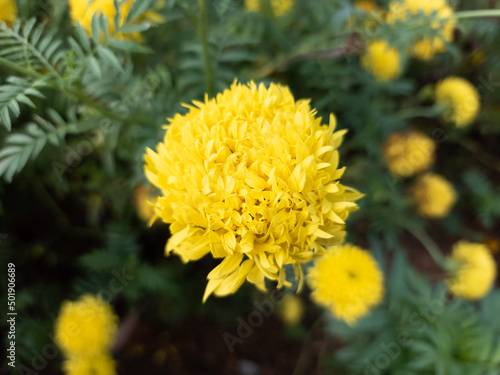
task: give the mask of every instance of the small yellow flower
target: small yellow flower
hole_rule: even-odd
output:
[[[10,27],[16,21],[18,17],[18,13],[16,3],[14,0],[0,0],[0,23],[4,22]]]
[[[312,291],[311,297],[317,303],[327,308],[338,318],[352,324],[365,315],[382,301],[384,293],[383,275],[377,263],[370,253],[356,246],[349,244],[339,246],[329,247],[325,256],[317,261],[314,266],[310,268],[307,277],[308,284]]]
[[[456,193],[452,185],[443,177],[439,175],[431,173],[427,173],[419,178],[410,190],[412,196],[416,204],[417,211],[421,216],[431,218],[441,218],[447,215],[457,200]]]
[[[279,17],[290,11],[295,5],[295,0],[245,0],[244,3],[246,10],[250,12],[261,12],[262,1],[270,1],[271,8],[275,16]]]
[[[116,10],[114,4],[114,0],[69,0],[70,16],[74,23],[80,23],[90,37],[92,34],[92,19],[95,14],[103,14],[107,17],[109,25],[109,30],[110,34],[114,33],[117,28],[115,21]],[[120,19],[120,26],[124,23],[129,13],[132,6],[136,0],[122,0]],[[162,17],[154,11],[146,11],[141,17],[139,22],[146,21],[157,23],[162,22]],[[140,33],[131,33],[126,35],[119,34],[114,37],[121,39],[141,40]]]
[[[444,115],[445,120],[453,123],[458,127],[464,127],[472,123],[478,115],[480,108],[480,97],[476,88],[468,81],[459,77],[449,77],[437,83],[436,88],[436,102],[447,107],[447,110]]]
[[[375,40],[368,44],[365,52],[361,58],[361,63],[364,69],[371,73],[378,81],[385,81],[392,80],[401,74],[401,58],[399,52],[396,48],[390,46],[387,41],[381,40]]]
[[[385,17],[385,12],[378,7],[375,1],[371,0],[359,0],[354,2],[354,7],[359,11],[373,14],[369,17],[366,17],[363,24],[365,32],[370,33],[378,27],[380,23]],[[353,27],[358,19],[356,15],[350,17],[348,22],[349,28]]]
[[[57,343],[67,355],[77,355],[79,356],[97,354],[110,349],[116,334],[118,318],[114,313],[110,305],[102,301],[102,298],[91,295],[84,295],[77,301],[73,302],[67,301],[62,304],[61,310],[55,325],[55,339]]]
[[[297,324],[301,321],[304,314],[304,306],[303,302],[301,298],[295,295],[290,294],[286,294],[281,301],[279,310],[279,314],[283,322],[288,325],[293,325]]]
[[[139,217],[144,221],[149,223],[155,220],[155,214],[154,203],[157,198],[157,196],[153,194],[154,189],[143,184],[140,184],[135,188],[134,193],[134,201],[137,212]]]
[[[434,12],[439,19],[434,21],[430,25],[431,28],[438,30],[440,35],[433,37],[425,37],[415,41],[413,46],[409,50],[411,55],[422,60],[431,60],[436,54],[445,50],[445,42],[451,42],[453,39],[453,34],[456,20],[453,17],[453,10],[448,4],[447,0],[394,0],[390,6],[387,19],[390,24],[396,21],[406,21],[410,15],[415,16],[422,12],[426,16],[431,16]]]
[[[356,0],[354,3],[354,7],[358,10],[368,13],[372,12],[378,9],[376,2],[373,0]]]
[[[413,175],[430,167],[434,161],[435,144],[431,138],[421,133],[413,131],[401,132],[393,133],[385,142],[383,146],[383,155],[389,170],[394,174],[403,177],[408,177]]]
[[[324,125],[306,100],[295,100],[288,87],[272,84],[268,87],[251,82],[247,85],[236,83],[212,99],[205,98],[204,102],[195,101],[186,115],[177,114],[171,119],[163,142],[157,146],[157,152],[147,149],[145,173],[150,182],[161,190],[162,194],[156,202],[155,213],[166,223],[171,223],[172,236],[166,245],[166,254],[175,253],[185,262],[199,259],[208,254],[223,261],[208,275],[209,282],[205,291],[204,300],[211,294],[222,296],[234,293],[246,280],[265,291],[265,278],[278,281],[278,287],[286,285],[284,264],[293,264],[298,280],[302,280],[302,264],[322,255],[325,246],[343,241],[345,222],[349,214],[358,208],[354,202],[363,195],[339,182],[345,168],[339,168],[338,148],[341,144],[344,131],[335,132],[336,118],[331,114],[329,126]]]
[[[458,269],[451,275],[447,281],[447,285],[449,289],[454,295],[466,298],[472,300],[476,300],[485,296],[490,290],[496,277],[496,265],[492,256],[485,245],[477,243],[471,243],[462,240],[454,245],[453,252],[450,259],[458,265]]]
[[[111,355],[107,353],[100,353],[86,356],[76,355],[69,356],[67,360],[63,364],[63,368],[65,375],[116,375],[116,365],[114,360]]]

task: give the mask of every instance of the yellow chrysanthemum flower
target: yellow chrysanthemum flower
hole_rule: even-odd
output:
[[[116,375],[116,363],[110,354],[106,353],[97,354],[86,356],[70,356],[63,364],[63,368],[65,375]]]
[[[69,0],[70,16],[74,23],[80,23],[90,37],[92,34],[92,19],[95,14],[103,14],[107,17],[109,24],[109,32],[112,33],[116,31],[117,27],[115,20],[116,11],[113,0]],[[122,1],[120,17],[120,26],[124,23],[129,13],[132,6],[136,0],[127,0]],[[139,21],[148,21],[158,23],[162,21],[162,17],[157,13],[152,11],[148,11],[142,15]],[[114,37],[121,39],[141,40],[140,33],[131,33],[126,35],[122,34],[119,34]]]
[[[379,81],[387,81],[395,78],[401,74],[401,58],[399,52],[396,48],[390,46],[387,41],[381,40],[374,40],[367,45],[366,50],[361,59],[361,63],[364,69],[370,73]]]
[[[416,204],[417,211],[421,216],[431,218],[441,218],[447,215],[455,203],[457,198],[456,193],[452,185],[443,177],[437,174],[431,173],[427,173],[419,178],[410,190],[412,196]]]
[[[389,170],[394,174],[403,177],[408,177],[413,175],[430,167],[434,161],[435,145],[434,141],[429,137],[421,133],[413,131],[401,132],[393,133],[385,142],[383,148],[383,155]]]
[[[14,0],[0,0],[0,23],[4,22],[9,26],[10,26],[17,20],[18,14],[16,3]]]
[[[382,301],[384,293],[383,275],[377,263],[370,253],[356,246],[349,244],[327,248],[327,254],[316,262],[310,269],[307,276],[307,280],[312,292],[311,296],[314,301],[330,310],[336,317],[350,324],[354,323]]]
[[[415,57],[422,60],[431,60],[436,54],[445,51],[445,42],[451,42],[453,39],[453,34],[455,26],[455,20],[453,17],[453,10],[448,4],[447,0],[396,0],[391,3],[387,18],[388,23],[393,23],[396,21],[406,21],[410,15],[415,16],[422,12],[426,16],[436,15],[439,20],[433,21],[430,25],[431,28],[438,30],[440,35],[433,37],[425,37],[416,41],[410,50],[410,54]]]
[[[272,84],[267,88],[261,83],[258,87],[254,82],[244,85],[236,83],[215,98],[193,103],[186,115],[177,114],[170,122],[164,141],[158,145],[157,152],[147,149],[145,173],[150,182],[163,191],[156,204],[156,215],[170,225],[172,235],[166,247],[166,254],[175,253],[185,262],[198,259],[210,253],[213,258],[225,258],[209,275],[204,300],[211,294],[222,296],[234,293],[246,279],[265,291],[264,279],[277,280],[279,288],[285,284],[284,264],[293,264],[298,278],[302,280],[302,264],[324,253],[323,245],[341,242],[344,236],[344,220],[358,206],[353,202],[362,195],[338,182],[345,169],[338,169],[339,157],[337,149],[341,143],[345,131],[334,132],[336,121],[334,115],[330,115],[330,126],[323,126],[306,100],[295,101],[288,87]]]
[[[295,5],[295,0],[245,0],[244,3],[246,10],[250,12],[261,12],[262,1],[270,1],[271,8],[275,16],[279,17],[290,11]]]
[[[283,322],[288,325],[293,325],[297,324],[301,321],[304,314],[304,306],[303,302],[301,298],[295,295],[290,294],[286,294],[280,303],[279,310],[279,314]]]
[[[453,123],[458,127],[463,127],[472,123],[478,115],[480,108],[480,97],[476,88],[468,81],[459,77],[449,77],[439,82],[436,86],[436,102],[445,106],[448,108],[444,115],[445,120]]]
[[[134,193],[134,201],[135,205],[138,215],[142,220],[146,222],[150,222],[154,221],[155,217],[155,211],[153,203],[157,197],[153,193],[153,189],[142,184],[140,184],[135,188]]]
[[[64,352],[69,355],[90,355],[109,350],[113,342],[117,329],[118,318],[114,313],[110,305],[102,301],[102,298],[91,295],[84,295],[76,302],[67,301],[62,304],[61,310],[55,325],[55,340]]]
[[[450,259],[458,265],[458,270],[453,273],[447,281],[447,285],[449,289],[454,295],[466,298],[472,300],[476,300],[485,296],[490,290],[496,277],[496,265],[492,256],[484,244],[472,243],[462,240],[454,245],[453,252]]]

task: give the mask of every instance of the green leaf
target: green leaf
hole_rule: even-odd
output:
[[[138,43],[130,41],[122,40],[111,40],[110,43],[111,46],[117,49],[130,52],[143,53],[150,53],[154,52],[150,48]]]
[[[127,16],[125,23],[126,25],[130,24],[143,14],[146,11],[151,7],[152,1],[153,0],[144,0],[140,1],[135,1],[132,6]]]

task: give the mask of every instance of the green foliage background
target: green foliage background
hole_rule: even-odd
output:
[[[148,226],[137,217],[133,191],[137,185],[146,183],[142,169],[145,147],[154,147],[163,138],[165,120],[186,109],[180,104],[203,99],[206,92],[221,92],[235,80],[277,81],[289,85],[296,98],[311,98],[312,105],[324,119],[335,112],[340,128],[350,129],[341,150],[341,163],[348,167],[343,181],[366,195],[348,222],[349,240],[372,250],[386,270],[387,297],[383,305],[353,328],[326,316],[322,326],[342,347],[321,357],[307,348],[309,325],[323,313],[308,302],[305,323],[282,331],[283,337],[305,342],[298,361],[296,373],[365,373],[383,351],[381,344],[398,343],[400,332],[407,332],[413,343],[399,346],[399,354],[375,374],[500,374],[500,328],[496,315],[500,309],[499,287],[478,304],[446,297],[442,281],[444,274],[430,264],[424,247],[439,247],[445,254],[460,237],[477,242],[498,237],[500,210],[499,188],[500,156],[497,151],[500,131],[500,30],[496,19],[459,20],[454,43],[429,63],[404,58],[404,75],[388,83],[379,83],[359,66],[359,54],[366,42],[379,37],[390,40],[403,52],[416,33],[434,37],[432,29],[408,27],[415,21],[372,29],[366,26],[367,14],[355,9],[349,0],[298,0],[293,10],[281,18],[245,11],[241,0],[208,1],[206,24],[200,17],[199,2],[167,0],[161,11],[163,24],[136,23],[142,14],[156,5],[152,0],[137,1],[123,26],[110,34],[105,17],[94,17],[92,39],[81,27],[70,24],[66,1],[18,1],[20,20],[11,28],[0,24],[0,194],[0,243],[2,264],[15,263],[17,282],[16,308],[24,317],[17,322],[18,362],[30,366],[34,352],[46,346],[62,300],[78,298],[83,293],[106,293],[117,273],[124,272],[132,278],[119,292],[109,294],[111,302],[122,319],[137,311],[147,321],[162,328],[185,324],[193,317],[228,328],[236,326],[235,319],[251,312],[253,300],[266,298],[247,285],[234,296],[201,303],[206,274],[216,263],[209,259],[185,266],[176,258],[163,258],[163,247],[170,233],[165,225]],[[441,220],[427,221],[417,215],[406,191],[413,180],[395,178],[384,166],[380,146],[392,132],[412,128],[418,129],[434,139],[439,149],[434,169],[452,182],[460,197],[451,214]],[[480,91],[482,110],[477,122],[464,131],[442,123],[440,109],[433,105],[432,85],[451,74],[469,79]],[[492,1],[454,1],[455,11],[500,7]],[[437,299],[442,302],[439,312],[426,317],[419,311]],[[142,31],[144,43],[120,40],[116,35]],[[48,362],[47,371],[59,372],[61,357]],[[315,355],[319,363],[306,370]],[[2,290],[6,290],[6,279],[1,279]],[[416,311],[416,324],[410,322]]]

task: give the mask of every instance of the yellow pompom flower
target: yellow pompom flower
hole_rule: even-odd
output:
[[[9,25],[9,27],[17,20],[18,16],[17,8],[16,3],[14,0],[0,0],[0,23],[5,22],[8,27]]]
[[[421,216],[429,218],[441,218],[447,215],[455,203],[457,198],[456,193],[451,183],[441,176],[433,173],[427,173],[419,178],[410,190],[412,196],[416,204],[417,211]]]
[[[365,315],[382,301],[384,294],[383,275],[376,261],[369,252],[351,244],[329,247],[325,256],[315,262],[314,266],[308,270],[307,281],[312,291],[311,298],[317,303],[328,309],[338,318],[350,324],[354,323]]]
[[[91,295],[83,295],[80,299],[74,302],[68,301],[63,303],[55,325],[55,340],[62,350],[68,355],[90,355],[99,353],[110,349],[116,334],[118,318],[114,313],[110,305],[106,303],[99,297]]]
[[[472,123],[478,115],[480,108],[480,97],[476,88],[468,81],[459,77],[449,77],[437,83],[436,88],[436,102],[445,106],[447,110],[444,114],[444,119],[455,124],[458,127],[463,127]]]
[[[279,309],[279,314],[283,322],[288,325],[293,325],[297,324],[301,321],[304,314],[304,306],[303,302],[301,298],[295,295],[290,294],[286,294],[283,298],[280,304]]]
[[[361,63],[364,69],[370,73],[379,81],[385,81],[392,80],[401,74],[401,58],[399,52],[396,48],[390,46],[387,41],[381,40],[374,40],[367,45],[365,52],[361,58]]]
[[[391,3],[388,14],[387,20],[390,24],[396,21],[406,21],[410,15],[414,16],[422,13],[427,16],[435,14],[438,19],[432,22],[429,26],[434,29],[439,30],[439,35],[434,37],[425,37],[415,41],[414,45],[409,50],[411,55],[422,60],[431,60],[436,54],[445,51],[445,42],[451,42],[453,39],[453,34],[455,26],[455,20],[453,17],[453,11],[446,0],[395,0]]]
[[[452,252],[451,259],[458,267],[458,270],[454,271],[447,281],[447,285],[449,289],[455,296],[459,296],[471,300],[476,300],[485,296],[490,290],[496,277],[496,265],[492,256],[484,244],[472,243],[462,240],[455,244]]]
[[[246,10],[250,12],[261,12],[262,1],[270,1],[271,8],[275,16],[279,17],[290,11],[295,5],[295,0],[245,0],[244,3]]]
[[[434,141],[429,137],[421,133],[413,131],[401,132],[393,133],[385,142],[383,146],[383,155],[389,170],[394,174],[403,177],[408,177],[413,175],[430,167],[434,161],[435,145]]]
[[[345,131],[334,132],[336,121],[334,115],[330,115],[330,126],[323,125],[307,100],[295,100],[288,87],[272,84],[268,87],[251,82],[247,85],[236,83],[214,98],[194,102],[186,115],[177,114],[171,119],[163,142],[157,146],[157,152],[147,149],[145,173],[150,182],[163,191],[156,203],[156,215],[170,225],[172,236],[166,245],[166,254],[175,253],[185,262],[199,259],[208,254],[223,260],[208,276],[209,280],[203,300],[213,293],[219,297],[234,293],[246,279],[265,291],[264,279],[277,280],[279,288],[286,284],[284,265],[293,264],[298,280],[302,280],[302,264],[324,253],[323,245],[342,242],[346,217],[358,207],[354,201],[363,196],[353,189],[343,186],[339,181],[344,171],[338,167],[339,157],[337,149],[340,145]]]
[[[110,354],[106,353],[101,353],[97,354],[84,356],[70,356],[63,364],[63,368],[65,375],[116,375],[116,363]]]
[[[107,17],[109,25],[109,32],[112,33],[116,31],[117,27],[115,20],[116,11],[113,0],[69,0],[70,16],[74,23],[80,23],[90,37],[92,34],[92,19],[95,13],[100,15],[103,14]],[[122,1],[120,17],[120,25],[123,25],[129,13],[132,6],[136,0],[127,0]],[[158,23],[162,21],[162,17],[158,13],[151,11],[147,11],[140,17],[139,22],[148,21]],[[126,35],[122,34],[115,35],[116,38],[121,39],[141,40],[140,33],[131,33]]]

